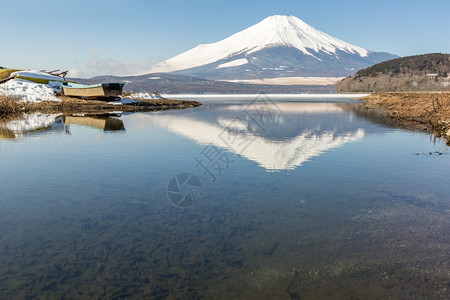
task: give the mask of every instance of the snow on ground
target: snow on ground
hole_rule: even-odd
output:
[[[216,67],[216,69],[231,67],[237,66],[244,65],[248,63],[248,60],[245,58],[240,59],[235,60],[225,63],[224,63]]]
[[[139,103],[139,101],[132,99],[121,98],[120,100],[108,102],[108,104],[117,105],[130,104]]]
[[[48,85],[44,84],[40,84],[21,79],[14,79],[0,85],[0,95],[4,95],[12,97],[18,98],[22,101],[27,102],[32,102],[36,103],[48,100],[49,101],[62,101],[56,97],[54,92],[61,90],[61,82],[50,82]]]
[[[164,99],[157,93],[144,93],[140,92],[142,93],[134,93],[128,96],[129,98],[136,99]]]

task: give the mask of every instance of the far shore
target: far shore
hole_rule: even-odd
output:
[[[358,99],[370,95],[370,93],[359,93],[337,94],[275,94],[259,93],[261,94],[162,94],[163,97],[170,98],[174,98],[186,100],[201,99],[234,99],[239,98],[247,100],[257,100],[261,98],[259,97],[264,97],[269,100],[290,100],[303,99],[307,100],[312,99]]]
[[[379,110],[385,113],[396,125],[410,129],[423,131],[431,133],[438,137],[442,137],[446,139],[448,145],[450,145],[450,92],[393,92],[391,93],[374,93],[366,97],[361,98],[366,108]]]
[[[225,80],[220,80],[226,82],[239,83],[250,84],[256,84],[279,85],[333,85],[346,77],[279,77],[277,78],[250,79]]]

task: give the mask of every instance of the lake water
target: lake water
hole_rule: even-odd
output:
[[[293,299],[448,298],[450,290],[450,155],[444,141],[436,140],[427,134],[389,127],[381,116],[352,101],[272,101],[263,95],[252,101],[205,101],[202,107],[183,110],[96,116],[79,115],[71,116],[33,114],[22,120],[3,122],[0,132],[0,298],[5,299],[115,299],[136,298],[159,299]]]

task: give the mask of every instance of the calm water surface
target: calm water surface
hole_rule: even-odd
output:
[[[256,102],[206,101],[201,108],[182,110],[102,116],[29,115],[26,119],[3,122],[0,132],[0,299],[148,298],[153,299],[288,299],[349,298],[448,299],[450,276],[450,157],[446,144],[426,134],[390,128],[379,115],[363,109],[359,103],[275,102],[260,99]]]

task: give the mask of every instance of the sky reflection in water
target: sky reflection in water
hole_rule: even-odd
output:
[[[239,298],[346,297],[374,298],[384,296],[405,297],[446,295],[448,289],[449,175],[450,159],[444,142],[434,142],[429,135],[387,127],[381,117],[356,103],[260,102],[205,103],[201,108],[153,113],[91,116],[33,115],[26,121],[12,121],[2,125],[0,133],[0,180],[0,294],[10,297],[173,297]],[[182,209],[172,204],[167,195],[168,183],[179,173],[194,175],[200,181],[201,196],[192,207]],[[188,188],[179,193],[190,193]]]

